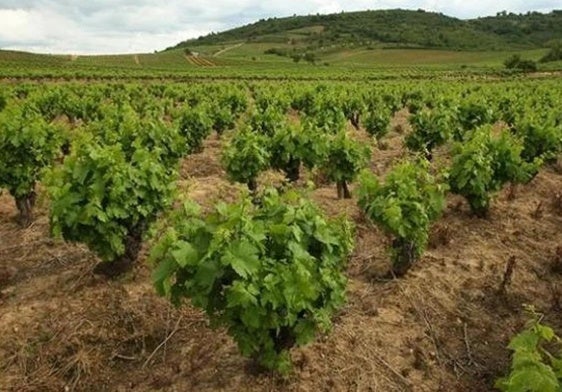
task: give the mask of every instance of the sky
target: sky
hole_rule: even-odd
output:
[[[562,0],[369,0],[309,0],[265,2],[254,0],[216,0],[212,1],[192,0],[0,0],[0,48],[45,53],[78,54],[143,53],[163,49],[188,39],[254,22],[263,18],[348,11],[400,8],[441,12],[447,15],[463,19],[492,15],[504,10],[517,13],[531,11],[547,12],[562,8]]]

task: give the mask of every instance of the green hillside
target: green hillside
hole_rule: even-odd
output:
[[[550,40],[562,38],[562,11],[554,11],[548,14],[532,13],[521,15],[509,13],[502,13],[495,16],[469,20],[462,20],[433,12],[400,10],[379,10],[322,15],[297,16],[282,18],[272,18],[230,30],[185,41],[169,49],[185,48],[194,49],[211,45],[223,45],[235,43],[268,43],[269,47],[282,51],[317,51],[341,47],[369,47],[432,48],[456,50],[509,50],[532,49],[543,47]]]
[[[462,20],[435,13],[421,11],[383,10],[269,19],[220,33],[186,41],[158,53],[111,55],[46,55],[0,50],[0,77],[89,77],[93,75],[110,78],[131,77],[250,77],[284,77],[288,75],[307,78],[316,77],[350,78],[377,73],[377,77],[385,77],[384,72],[397,77],[396,69],[411,70],[474,72],[498,72],[504,70],[504,61],[515,54],[525,60],[538,61],[550,50],[546,47],[553,40],[562,40],[562,11],[554,11],[548,14],[532,13],[521,15],[507,13],[473,20]],[[562,60],[538,64],[538,71],[547,72],[562,70]]]

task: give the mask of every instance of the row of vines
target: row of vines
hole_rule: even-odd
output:
[[[213,325],[225,327],[238,345],[242,354],[256,360],[261,366],[287,374],[291,368],[289,349],[312,341],[317,332],[329,330],[332,316],[345,302],[346,262],[353,250],[354,228],[348,220],[328,218],[309,200],[302,186],[302,171],[317,173],[326,181],[335,184],[334,194],[339,198],[355,198],[363,213],[391,237],[389,276],[402,277],[424,253],[432,223],[443,213],[447,192],[464,196],[474,216],[486,219],[495,194],[507,184],[527,183],[562,152],[562,106],[559,81],[517,83],[415,84],[411,82],[370,84],[241,82],[194,84],[77,84],[41,86],[23,83],[7,87],[0,95],[0,187],[13,196],[22,226],[31,225],[38,193],[44,193],[48,200],[52,235],[85,245],[101,259],[94,272],[113,278],[127,272],[134,266],[144,241],[149,239],[156,291],[178,305],[186,298],[207,313]],[[214,132],[224,139],[221,162],[229,179],[248,188],[236,203],[218,203],[211,212],[181,197],[178,190],[178,166],[184,157],[202,152],[205,140]],[[369,164],[383,148],[395,114],[407,110],[410,128],[403,141],[408,152],[383,179],[373,174]],[[519,389],[530,371],[559,388],[560,372],[559,360],[531,352],[524,363],[515,361],[512,374],[497,383],[502,390],[553,390],[557,389]],[[270,170],[283,173],[285,184],[276,188],[260,186],[259,175]],[[552,340],[554,334],[536,321],[526,333],[534,336],[536,352],[539,339]],[[369,144],[356,136],[363,131],[371,136]],[[516,357],[522,348],[514,344]]]

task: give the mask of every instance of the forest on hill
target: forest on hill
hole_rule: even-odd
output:
[[[553,40],[562,39],[562,10],[555,10],[547,14],[536,12],[521,14],[502,12],[494,16],[466,20],[462,20],[439,13],[396,9],[371,11],[352,12],[324,15],[313,15],[263,19],[257,22],[223,32],[211,34],[182,42],[168,49],[173,49],[238,42],[275,43],[305,46],[310,49],[333,46],[362,46],[377,45],[385,47],[437,48],[460,50],[505,50],[538,48],[543,47]]]

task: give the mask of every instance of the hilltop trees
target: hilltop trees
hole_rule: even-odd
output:
[[[533,72],[537,70],[537,66],[535,62],[531,60],[526,60],[522,59],[520,55],[514,55],[505,60],[504,64],[507,69],[511,69],[518,70],[525,72]]]
[[[552,62],[562,60],[562,40],[553,40],[548,43],[548,45],[550,49],[540,60],[541,63]]]

